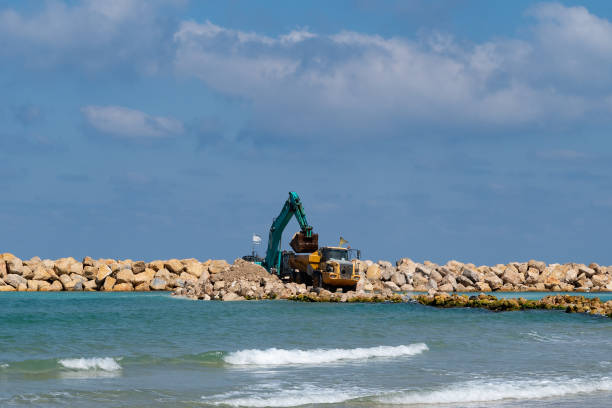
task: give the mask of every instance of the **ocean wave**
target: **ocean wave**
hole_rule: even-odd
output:
[[[304,364],[318,364],[331,363],[348,360],[361,360],[378,357],[391,357],[410,356],[422,353],[428,349],[427,345],[423,343],[415,343],[415,344],[395,346],[381,346],[366,348],[340,349],[317,349],[305,350],[293,349],[289,350],[285,349],[271,348],[263,350],[257,349],[248,349],[230,353],[223,358],[225,362],[234,365],[281,365]]]
[[[58,361],[59,364],[65,368],[76,370],[92,370],[115,371],[121,370],[122,368],[116,360],[116,359],[109,357],[95,357],[91,358],[86,358],[64,359]]]
[[[612,391],[612,379],[606,377],[592,380],[584,379],[562,379],[527,381],[469,382],[450,386],[440,390],[434,390],[426,392],[405,392],[390,396],[381,397],[377,400],[382,403],[407,405],[418,404],[442,404],[477,403],[507,400],[522,400],[561,397],[569,395],[605,391]]]
[[[303,388],[297,389],[289,389],[270,392],[258,392],[258,390],[251,390],[256,392],[246,393],[235,391],[208,397],[202,397],[202,400],[207,404],[238,407],[290,407],[315,404],[336,404],[363,397],[371,394],[366,390],[358,389],[354,388],[350,389],[323,388],[306,384]]]

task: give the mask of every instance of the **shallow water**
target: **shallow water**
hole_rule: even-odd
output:
[[[435,309],[415,304],[313,304],[278,301],[244,302],[198,302],[173,298],[164,293],[10,293],[0,295],[0,406],[81,407],[333,406],[342,407],[448,406],[453,407],[571,407],[587,404],[594,407],[609,407],[612,396],[612,319],[553,311],[497,312],[469,309]],[[503,295],[516,296],[538,295],[521,293]]]

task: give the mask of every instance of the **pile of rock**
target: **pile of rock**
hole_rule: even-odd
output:
[[[386,261],[373,262],[365,261],[358,263],[368,281],[366,285],[375,286],[379,281],[385,287],[395,291],[426,291],[433,290],[445,292],[461,292],[518,291],[580,291],[587,292],[612,291],[612,266],[603,266],[593,263],[588,265],[572,263],[548,265],[542,261],[514,262],[489,266],[475,266],[474,264],[451,261],[441,266],[428,261],[417,263],[406,257],[398,261],[395,266]]]
[[[131,291],[170,290],[184,286],[189,282],[195,282],[203,276],[208,276],[209,272],[219,270],[227,266],[226,261],[209,261],[202,263],[195,259],[155,261],[147,263],[142,261],[101,259],[95,260],[89,257],[79,261],[71,257],[54,260],[42,260],[37,257],[23,261],[11,254],[5,253],[0,256],[0,291]]]
[[[283,282],[275,275],[270,274],[262,267],[238,258],[232,265],[228,265],[224,268],[201,276],[196,282],[191,281],[173,291],[175,295],[182,296],[193,299],[234,301],[240,300],[281,299],[312,302],[359,302],[392,300],[397,301],[403,297],[392,293],[389,289],[384,289],[367,293],[363,290],[344,292],[340,290],[332,292],[328,290],[291,282]]]

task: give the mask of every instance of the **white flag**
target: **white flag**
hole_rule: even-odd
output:
[[[252,241],[255,244],[260,244],[262,240],[262,238],[258,235],[257,234],[253,234]]]

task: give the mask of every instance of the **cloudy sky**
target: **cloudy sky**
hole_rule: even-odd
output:
[[[290,191],[298,191],[321,242],[334,245],[341,234],[368,259],[462,260],[489,264],[534,258],[552,262],[612,263],[612,3],[607,1],[555,2],[464,0],[315,1],[305,2],[265,1],[110,0],[22,1],[0,0],[0,252],[9,251],[21,257],[93,256],[144,259],[183,257],[235,259],[249,251],[252,232],[264,237]],[[285,234],[285,243],[298,226],[293,221]]]

